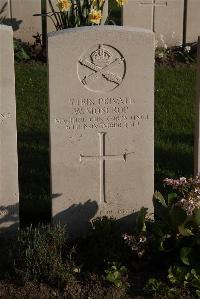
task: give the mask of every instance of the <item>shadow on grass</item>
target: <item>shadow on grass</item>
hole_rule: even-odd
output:
[[[184,133],[179,134],[173,133],[169,133],[171,134],[166,134],[163,139],[168,140],[169,140],[171,144],[176,146],[176,144],[183,144],[181,145],[186,144],[184,145],[189,146],[193,147],[194,145],[194,134]]]
[[[48,140],[48,135],[44,133],[39,132],[23,133],[18,133],[18,145],[19,167],[19,176],[20,198],[20,219],[22,225],[36,224],[39,222],[49,222],[51,218],[50,184],[50,170],[49,163]]]

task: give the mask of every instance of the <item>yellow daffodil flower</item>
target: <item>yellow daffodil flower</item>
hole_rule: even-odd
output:
[[[101,21],[102,17],[102,13],[101,10],[98,10],[92,9],[90,12],[88,17],[90,22],[91,23],[99,25]]]
[[[68,0],[58,0],[56,6],[57,4],[57,6],[61,12],[65,12],[69,10],[71,6],[71,2]]]

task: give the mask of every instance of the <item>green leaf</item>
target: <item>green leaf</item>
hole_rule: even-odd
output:
[[[180,207],[172,206],[169,213],[170,219],[171,224],[173,229],[177,229],[178,227],[179,226],[183,224],[187,218],[187,214],[186,211],[185,211],[181,208]]]
[[[107,281],[108,281],[113,284],[117,287],[119,287],[123,284],[122,283],[120,279],[121,277],[119,272],[117,271],[112,272],[108,271],[106,277]]]
[[[138,234],[142,234],[141,233],[146,231],[145,218],[147,214],[147,209],[143,207],[142,207],[139,212],[137,217],[136,224],[136,231]]]
[[[191,230],[185,227],[185,223],[181,225],[178,227],[178,229],[179,231],[182,236],[188,237],[193,235],[193,234]]]
[[[199,226],[200,226],[200,209],[195,209],[194,214],[194,220],[196,225]]]
[[[199,279],[197,280],[198,279],[193,279],[191,282],[192,286],[196,288],[200,289],[200,280]]]
[[[167,206],[164,198],[161,193],[156,191],[154,194],[153,200],[154,210],[154,217],[158,219],[162,219],[163,222],[168,223],[169,221],[169,214],[168,216],[169,211],[168,206]]]
[[[167,202],[169,207],[171,207],[177,200],[177,194],[175,193],[172,193],[168,194]]]
[[[180,251],[180,258],[182,262],[186,265],[190,265],[190,255],[192,248],[188,247],[183,247]]]
[[[196,294],[200,299],[200,291],[198,290],[196,290]]]
[[[171,283],[175,284],[177,281],[176,275],[174,275],[174,271],[172,270],[174,270],[172,266],[171,265],[168,271],[168,279],[169,279]]]
[[[81,26],[80,25],[81,21],[80,23],[80,18],[81,17],[77,16],[75,18],[75,23],[77,26]]]
[[[121,266],[120,271],[120,273],[126,274],[127,272],[127,268],[125,266]]]
[[[200,284],[200,274],[198,273],[197,273],[196,269],[192,269],[191,272],[191,273],[194,277],[195,279],[199,281]]]
[[[164,251],[165,249],[164,244],[167,238],[168,240],[169,236],[170,235],[165,235],[161,238],[160,239],[158,244],[159,244],[158,248],[160,251]]]
[[[168,279],[169,279],[171,283],[175,284],[182,285],[184,284],[185,278],[188,272],[188,269],[186,267],[182,267],[174,265],[175,266],[171,266],[168,271]]]
[[[118,286],[118,288],[122,286],[122,282],[119,280],[118,281],[114,281],[116,282],[114,283],[117,288]]]
[[[163,196],[159,191],[155,191],[153,198],[153,203],[157,202],[161,204],[163,207],[167,208],[167,206],[165,200]]]

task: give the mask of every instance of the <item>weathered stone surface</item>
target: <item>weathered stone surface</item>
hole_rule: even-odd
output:
[[[41,0],[10,0],[11,1],[12,15],[12,25],[14,32],[14,37],[26,42],[34,43],[35,41],[36,40],[32,36],[37,34],[37,33],[41,34],[42,32],[42,28],[41,17],[35,16],[32,15],[36,14],[41,13]]]
[[[153,0],[130,0],[123,6],[122,21],[124,26],[129,26],[143,28],[151,30],[153,30]]]
[[[168,47],[170,46],[181,45],[183,40],[183,26],[184,4],[184,0],[155,0],[156,5],[155,8],[154,31],[156,34],[156,38],[158,45],[158,46],[162,46],[167,45]]]
[[[196,42],[200,33],[200,28],[199,24],[200,16],[200,1],[198,0],[189,0],[187,4],[187,13],[186,32],[186,42],[189,43]]]
[[[182,44],[183,38],[183,26],[184,4],[184,0],[130,0],[124,5],[123,12],[123,25],[127,26],[140,27],[150,29],[154,31],[156,35],[157,46],[173,46]]]
[[[51,164],[52,196],[53,200],[52,209],[54,222],[60,221],[68,224],[70,231],[74,234],[80,233],[87,225],[88,221],[98,216],[113,216],[125,223],[131,225],[134,215],[142,206],[151,207],[153,194],[154,136],[154,35],[151,31],[147,30],[110,26],[95,26],[77,29],[65,30],[61,32],[49,34],[48,48],[49,60],[50,133],[51,137]]]
[[[14,66],[13,43],[13,33],[11,27],[0,25],[0,101],[0,233],[7,231],[10,232],[17,228],[19,219],[18,206],[18,173],[17,150],[16,114],[15,91]]]
[[[54,15],[53,17],[52,15],[50,19],[50,17],[47,18],[47,32],[51,32],[56,31],[55,25],[54,25],[53,21],[55,21]],[[58,11],[58,9],[56,5],[57,1],[58,0],[51,0],[51,4],[52,4],[54,10],[57,11]],[[50,5],[48,0],[47,0],[47,5],[46,10],[48,13],[53,11],[52,10],[51,5]]]
[[[0,0],[0,23],[7,23],[9,21],[10,17],[10,1],[8,0]]]

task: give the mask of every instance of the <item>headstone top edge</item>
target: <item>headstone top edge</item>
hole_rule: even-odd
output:
[[[4,31],[8,30],[7,31],[13,32],[12,26],[11,26],[0,24],[0,30],[6,30]]]
[[[148,29],[145,29],[137,27],[120,26],[112,25],[104,25],[102,26],[85,26],[76,28],[72,28],[68,29],[60,30],[58,32],[54,32],[48,33],[48,38],[53,38],[66,33],[71,33],[93,31],[119,31],[124,32],[122,31],[129,32],[135,32],[147,34],[155,35],[153,31]]]

